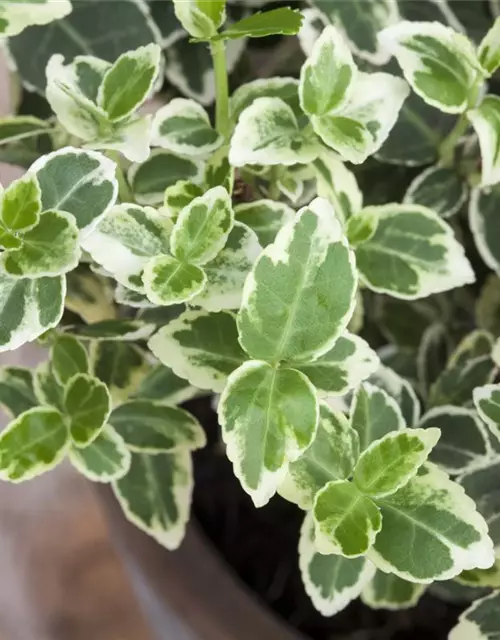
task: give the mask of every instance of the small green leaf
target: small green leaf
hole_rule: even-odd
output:
[[[110,120],[114,122],[122,120],[134,112],[146,99],[151,91],[159,71],[161,50],[157,44],[149,44],[134,51],[123,53],[106,73],[99,88],[98,99],[98,104],[107,114]]]
[[[152,455],[133,453],[130,469],[126,475],[113,483],[113,490],[128,520],[151,536],[160,544],[171,550],[176,549],[182,541],[189,516],[193,486],[193,472],[190,452],[185,450],[175,453],[163,453]]]
[[[376,292],[385,293],[403,299],[416,299],[471,283],[475,278],[470,264],[465,255],[463,247],[455,238],[452,228],[431,210],[417,205],[403,204],[390,204],[382,206],[368,207],[363,210],[363,215],[371,215],[379,218],[375,233],[356,249],[356,259],[361,278],[368,287]]]
[[[158,364],[145,376],[133,395],[134,398],[151,400],[170,405],[177,405],[191,399],[197,394],[197,390],[186,381],[179,377],[168,367],[161,364]]]
[[[143,275],[143,282],[147,296],[154,304],[166,306],[188,301],[202,291],[206,282],[206,275],[200,267],[180,262],[175,258],[165,255],[151,259],[146,265]]]
[[[19,249],[6,251],[2,256],[2,265],[7,273],[16,277],[41,277],[61,275],[75,268],[78,264],[80,254],[78,229],[72,216],[62,211],[46,211],[40,217],[38,224],[33,228],[23,234],[22,245]]]
[[[161,452],[173,452],[185,450],[193,450],[201,448],[206,444],[205,434],[200,424],[191,414],[184,410],[176,407],[170,407],[162,403],[139,399],[127,402],[114,409],[109,418],[109,422],[123,439],[130,451],[153,454]]]
[[[500,17],[495,20],[493,25],[480,43],[478,51],[478,57],[481,65],[489,74],[493,74],[500,66]]]
[[[472,499],[466,495],[463,489],[435,466],[428,464],[404,487],[392,495],[377,501],[382,515],[383,526],[367,556],[377,567],[387,573],[391,572],[406,580],[427,584],[437,580],[445,580],[456,576],[464,570],[475,568],[489,568],[494,561],[493,544],[489,537],[487,524],[478,512]]]
[[[487,430],[478,418],[476,412],[462,407],[442,406],[430,410],[422,418],[418,426],[422,429],[437,428],[441,431],[441,438],[430,454],[429,459],[450,474],[463,473],[485,462],[491,454],[491,448],[489,444]]]
[[[255,13],[233,24],[224,31],[215,36],[210,38],[212,41],[221,40],[237,39],[246,37],[257,38],[273,35],[296,35],[300,29],[302,22],[302,16],[300,11],[285,7],[281,8]]]
[[[204,189],[200,186],[188,180],[178,180],[174,185],[167,187],[164,193],[164,199],[163,204],[173,218],[177,216],[181,210],[187,206],[195,198],[203,195]]]
[[[93,482],[107,483],[123,477],[129,471],[132,457],[123,440],[112,427],[106,425],[94,440],[83,448],[72,447],[69,451],[68,457],[73,466],[82,474]]]
[[[234,211],[236,220],[246,225],[256,233],[260,243],[264,247],[274,242],[276,235],[281,228],[295,217],[295,212],[286,204],[267,199],[246,203],[242,203],[235,206]]]
[[[433,166],[424,171],[412,181],[404,197],[404,204],[415,204],[424,206],[435,211],[444,219],[449,218],[458,213],[467,200],[468,193],[467,184],[457,173],[454,169],[437,166]]]
[[[341,162],[337,154],[330,150],[325,149],[321,154],[314,162],[314,167],[316,175],[317,187],[318,196],[326,198],[332,205],[338,217],[346,221],[352,216],[360,212],[363,205],[363,195],[358,185],[355,175],[345,167],[344,163]]]
[[[500,97],[495,95],[487,95],[477,108],[467,112],[467,116],[472,124],[478,137],[481,150],[481,157],[482,173],[481,186],[485,187],[494,185],[500,182]]]
[[[17,417],[22,413],[36,406],[38,403],[33,390],[33,374],[31,370],[18,367],[2,367],[0,370],[0,407],[13,418]]]
[[[498,636],[500,625],[500,591],[494,591],[494,592],[474,602],[461,614],[457,625],[453,628],[448,636],[449,640],[495,640]]]
[[[373,566],[365,557],[353,558],[348,558],[338,555],[323,555],[317,551],[315,543],[315,528],[312,513],[307,513],[302,526],[299,544],[299,563],[304,587],[314,606],[323,616],[332,616],[341,611],[351,602],[359,596],[363,588],[372,577],[374,570]]]
[[[319,154],[321,147],[316,137],[309,132],[300,128],[299,123],[291,107],[280,98],[273,98],[262,97],[254,100],[241,114],[231,139],[229,154],[229,162],[235,167],[239,167],[249,164],[259,164],[264,166],[306,164],[314,160]]]
[[[425,591],[425,585],[413,583],[403,579],[393,574],[384,573],[383,571],[377,570],[373,578],[362,590],[361,597],[363,603],[374,609],[384,609],[395,611],[402,609],[407,609],[416,606]]]
[[[56,466],[63,458],[69,445],[69,434],[62,415],[56,409],[49,407],[35,407],[22,414],[2,431],[0,435],[0,477],[13,482],[21,482],[35,477]]]
[[[41,209],[41,192],[36,177],[29,174],[11,183],[7,189],[2,193],[0,193],[1,221],[6,229],[13,232],[24,232],[36,226],[39,220]]]
[[[179,376],[188,380],[195,387],[220,392],[224,389],[229,375],[248,358],[239,343],[235,316],[228,312],[209,313],[205,311],[187,311],[165,326],[149,341],[148,346],[156,357],[175,372]]]
[[[8,116],[0,119],[0,145],[4,145],[25,140],[42,135],[45,131],[51,127],[50,123],[32,116]]]
[[[197,0],[173,0],[175,13],[177,18],[184,28],[191,36],[205,40],[210,38],[216,34],[216,30],[219,25],[214,23],[211,10],[205,11],[202,4]]]
[[[243,111],[253,103],[258,98],[278,98],[284,102],[290,107],[297,118],[301,118],[302,112],[299,101],[299,82],[296,78],[286,77],[275,77],[271,78],[260,78],[251,82],[241,85],[235,90],[230,99],[231,117],[234,123],[236,123]]]
[[[315,542],[319,553],[343,555],[348,558],[353,558],[365,555],[375,541],[376,537],[382,526],[382,520],[380,512],[376,504],[369,498],[362,495],[353,483],[346,480],[330,481],[326,486],[317,493],[314,504]]]
[[[50,361],[44,361],[35,370],[33,379],[34,385],[34,392],[39,404],[44,405],[51,406],[59,410],[64,414],[64,388],[57,380],[54,375]]]
[[[308,361],[328,352],[345,328],[351,316],[355,305],[356,277],[353,258],[334,212],[326,200],[317,199],[297,214],[296,218],[279,232],[274,243],[266,248],[257,261],[245,284],[242,306],[238,315],[238,325],[242,347],[254,358],[276,362],[280,360]]]
[[[150,370],[150,365],[146,360],[144,352],[134,345],[128,342],[112,341],[101,341],[93,344],[91,351],[91,362],[94,375],[102,381],[108,388],[114,406],[128,400],[131,394],[139,385],[145,376]]]
[[[63,386],[75,375],[81,373],[85,374],[89,373],[89,364],[87,351],[83,345],[75,338],[69,335],[58,335],[52,346],[51,353],[51,362],[54,375],[59,383]]]
[[[473,398],[476,409],[480,417],[486,424],[494,436],[500,440],[500,385],[487,385],[473,389]]]
[[[473,45],[466,36],[455,32],[452,28],[436,22],[413,22],[403,21],[383,30],[379,35],[380,44],[389,52],[395,56],[407,80],[418,95],[429,104],[447,113],[462,113],[468,106],[471,89],[482,71]]]
[[[81,447],[87,446],[97,437],[107,421],[111,411],[111,398],[106,385],[98,379],[83,373],[79,373],[71,378],[66,385],[64,402],[65,410],[70,419],[70,435],[75,445]]]
[[[375,499],[381,498],[392,494],[405,485],[415,476],[422,465],[427,459],[431,451],[440,438],[440,429],[427,427],[426,429],[406,429],[391,433],[372,443],[361,455],[354,471],[353,481],[362,493]]]
[[[211,125],[209,117],[204,108],[195,101],[179,98],[175,98],[157,111],[154,117],[152,126],[151,143],[175,153],[191,157],[202,157],[213,152],[223,144],[223,138]]]
[[[313,442],[297,461],[290,463],[286,476],[279,488],[278,493],[287,500],[296,504],[302,509],[307,510],[312,508],[316,494],[329,482],[333,480],[343,480],[352,475],[359,453],[359,443],[356,431],[352,429],[347,419],[342,413],[333,411],[326,403],[320,403],[320,415],[317,432]]]
[[[228,458],[232,461],[235,474],[239,479],[243,488],[252,498],[256,506],[264,506],[274,494],[286,473],[289,463],[296,461],[312,442],[317,428],[319,410],[314,388],[304,375],[291,369],[275,369],[264,362],[250,361],[245,363],[231,374],[221,398],[218,411]]]
[[[347,222],[347,226],[346,231],[349,244],[354,247],[370,240],[376,232],[378,221],[378,216],[361,214],[351,216]]]
[[[351,426],[358,433],[361,451],[365,450],[372,443],[379,440],[394,431],[399,431],[405,428],[405,422],[399,406],[395,400],[384,390],[365,382],[359,388],[353,398],[351,409]]]
[[[14,249],[18,249],[22,247],[22,241],[20,237],[14,235],[9,232],[4,230],[0,226],[0,250],[2,249],[9,250]]]
[[[322,116],[335,109],[341,108],[349,99],[353,88],[357,70],[350,51],[344,39],[338,30],[330,26],[325,29],[321,36],[315,44],[311,54],[302,67],[299,91],[301,106],[305,113],[311,116]]]
[[[230,196],[223,187],[215,187],[207,191],[204,195],[194,199],[188,206],[181,211],[173,228],[171,239],[171,250],[174,256],[180,261],[201,266],[214,259],[224,246],[233,225],[234,217]]]

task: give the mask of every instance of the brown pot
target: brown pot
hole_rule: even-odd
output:
[[[258,600],[238,579],[194,523],[189,524],[186,536],[180,548],[173,552],[168,551],[125,519],[117,502],[109,488],[99,486],[98,491],[109,523],[113,540],[131,576],[133,585],[152,629],[160,640],[306,640],[306,638],[280,620]]]

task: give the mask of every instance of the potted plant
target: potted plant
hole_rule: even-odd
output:
[[[50,357],[34,371],[10,366],[0,371],[0,402],[13,419],[0,436],[0,478],[13,483],[30,480],[66,459],[93,482],[109,485],[115,497],[105,494],[123,548],[189,627],[205,638],[329,638],[364,632],[369,637],[495,638],[499,633],[500,385],[496,384],[500,362],[500,251],[497,236],[500,201],[500,99],[495,74],[500,65],[500,21],[497,1],[468,3],[335,0],[257,9],[220,0],[81,2],[0,2],[0,28],[9,60],[20,81],[15,115],[0,120],[0,159],[27,168],[0,196],[0,351],[14,350],[36,340],[46,345]],[[280,621],[240,589],[193,530],[183,543],[192,503],[198,524],[251,589],[289,622]],[[148,115],[142,107],[156,93],[160,104]],[[147,545],[139,528],[155,540]]]

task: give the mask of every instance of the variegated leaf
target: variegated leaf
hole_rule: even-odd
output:
[[[74,376],[81,373],[85,374],[89,373],[89,363],[87,350],[79,340],[74,337],[69,335],[62,334],[57,336],[51,348],[50,359],[54,375],[58,383],[63,386]]]
[[[246,225],[255,232],[262,247],[265,247],[274,241],[278,232],[281,228],[295,217],[295,212],[286,204],[267,199],[246,203],[242,203],[235,206],[234,211],[236,220]]]
[[[38,404],[33,387],[33,372],[29,369],[8,366],[0,368],[0,408],[11,417],[16,418],[22,413],[34,407]]]
[[[72,6],[69,0],[38,0],[15,2],[5,0],[0,3],[0,36],[7,37],[11,37],[19,34],[27,27],[34,25],[43,25],[62,18],[69,14],[72,10]]]
[[[495,95],[487,95],[478,107],[468,112],[467,116],[471,122],[475,130],[478,137],[481,150],[481,159],[482,173],[481,186],[485,187],[494,185],[500,182],[500,97]]]
[[[472,190],[469,205],[469,223],[475,243],[481,257],[486,265],[495,272],[500,273],[500,249],[498,244],[495,239],[500,230],[498,223],[498,218],[497,214],[500,203],[500,184],[489,188],[476,188]]]
[[[473,390],[473,396],[474,404],[479,415],[489,428],[493,435],[500,440],[500,385],[488,385],[477,387]]]
[[[105,384],[93,376],[83,373],[77,373],[66,383],[64,395],[64,406],[65,412],[69,419],[69,429],[71,438],[74,444],[79,447],[87,446],[96,439],[106,423],[111,411],[111,397]]]
[[[466,201],[468,194],[467,184],[457,173],[454,169],[435,165],[424,171],[412,181],[404,197],[403,204],[414,204],[421,205],[433,210],[445,219],[449,218],[458,213]]]
[[[416,606],[425,591],[425,585],[411,582],[404,580],[396,575],[377,570],[373,578],[366,584],[361,593],[361,600],[372,609],[385,609],[395,611],[401,609],[406,609]]]
[[[145,266],[142,279],[147,297],[155,304],[167,306],[189,301],[202,291],[206,283],[207,278],[203,269],[195,265],[182,262],[173,257],[166,255],[161,255],[148,261]]]
[[[90,444],[82,448],[73,447],[69,449],[68,457],[72,465],[83,475],[94,482],[107,483],[118,479],[127,474],[130,468],[132,456],[121,437],[107,424]]]
[[[477,600],[461,614],[458,624],[453,628],[448,636],[449,640],[496,640],[500,631],[500,591],[494,591],[494,592]]]
[[[112,398],[114,407],[127,400],[136,389],[150,369],[144,353],[136,346],[128,342],[112,341],[101,341],[92,344],[90,357],[93,374],[106,384]]]
[[[346,221],[352,216],[360,212],[363,205],[363,195],[357,183],[355,175],[347,169],[334,152],[326,150],[314,161],[314,167],[316,176],[318,196],[325,198],[331,203],[338,217]]]

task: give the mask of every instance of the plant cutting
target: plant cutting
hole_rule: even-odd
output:
[[[0,192],[0,351],[8,352],[36,340],[47,348],[48,359],[34,371],[13,366],[0,369],[0,402],[12,419],[0,435],[0,479],[15,483],[33,479],[67,459],[87,479],[110,486],[126,518],[170,551],[181,546],[191,513],[195,470],[231,465],[232,484],[217,488],[270,513],[283,507],[297,525],[294,555],[284,560],[300,574],[302,592],[292,598],[308,598],[316,612],[314,622],[294,625],[312,640],[326,639],[317,621],[327,617],[331,634],[350,604],[391,611],[422,606],[438,597],[462,605],[434,637],[454,640],[497,637],[500,578],[499,480],[500,476],[500,255],[497,216],[500,199],[500,20],[496,1],[487,5],[479,37],[448,3],[386,0],[370,4],[335,0],[261,10],[215,0],[120,3],[124,22],[138,20],[140,29],[107,49],[91,38],[86,23],[92,2],[0,2],[0,31],[10,61],[24,87],[18,113],[0,120],[0,159],[25,167],[26,173]],[[287,55],[295,46],[295,68],[283,75],[279,68],[261,77],[246,69],[269,37]],[[208,57],[213,68],[184,71],[178,53],[190,47]],[[43,81],[26,62],[26,48],[39,49]],[[25,110],[36,91],[46,116]],[[214,415],[218,423],[215,435],[200,415]],[[194,509],[203,527],[204,506]],[[104,27],[109,9],[100,5]]]

